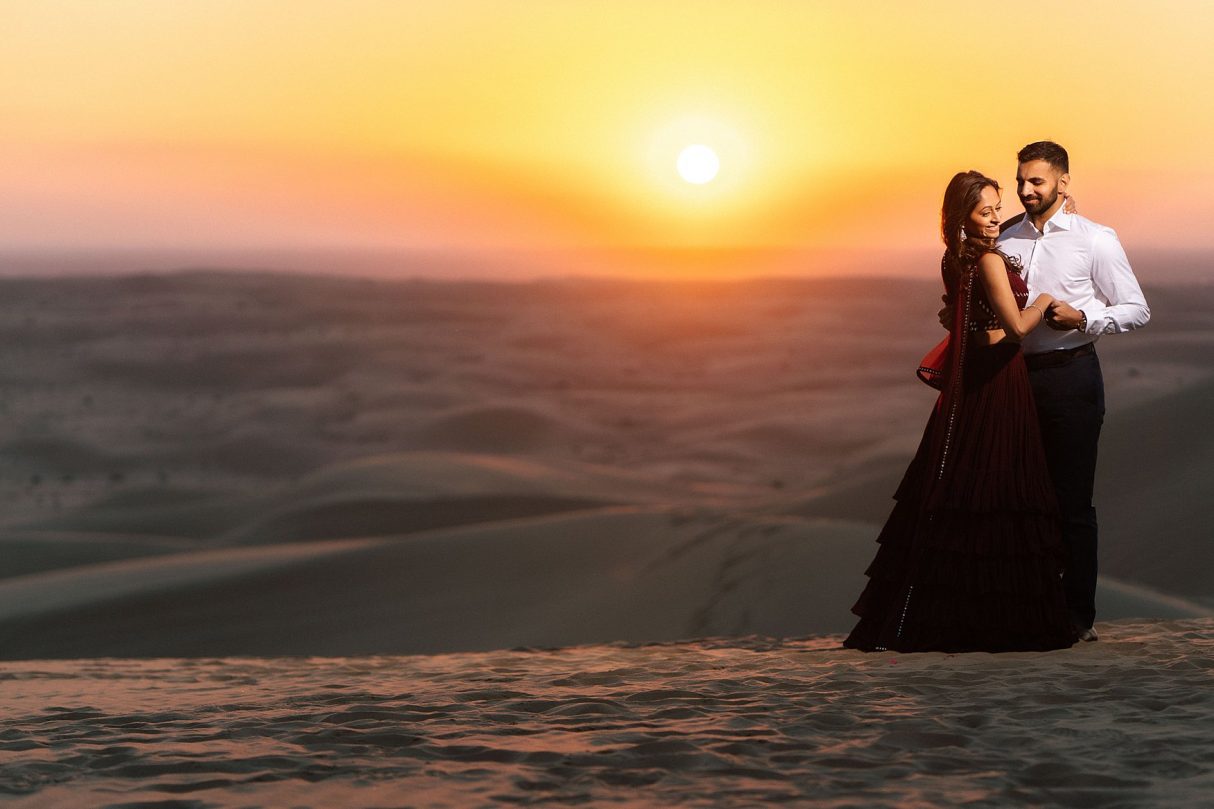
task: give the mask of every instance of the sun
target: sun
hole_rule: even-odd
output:
[[[719,170],[720,163],[717,155],[714,150],[704,144],[691,144],[682,149],[677,159],[677,170],[680,176],[687,182],[699,185],[707,183],[715,178]]]

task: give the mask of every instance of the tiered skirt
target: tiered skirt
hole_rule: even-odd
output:
[[[865,572],[869,580],[851,611],[861,618],[843,645],[868,651],[1042,651],[1070,647],[1074,641],[1061,580],[1064,562],[1060,518],[1046,463],[1027,371],[1018,343],[1005,343],[987,347],[968,346],[962,386],[954,394],[942,395],[930,417],[918,449],[895,494],[895,506],[878,537],[878,552]]]

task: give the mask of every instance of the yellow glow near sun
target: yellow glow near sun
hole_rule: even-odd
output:
[[[695,184],[703,184],[709,182],[715,178],[719,170],[720,164],[717,154],[708,146],[701,144],[693,144],[684,148],[680,153],[677,160],[677,170],[680,176],[688,182]]]
[[[749,208],[766,187],[760,181],[764,179],[755,148],[756,135],[746,122],[756,117],[743,106],[720,103],[710,109],[671,115],[669,108],[678,104],[678,99],[665,99],[654,105],[653,115],[638,128],[637,157],[643,161],[650,188],[656,192],[651,198],[655,212],[662,209],[678,218],[692,217],[701,224],[706,214],[720,215]],[[629,187],[628,194],[635,194],[635,188]]]

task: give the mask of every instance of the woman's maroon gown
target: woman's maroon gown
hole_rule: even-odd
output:
[[[943,387],[916,454],[894,496],[896,503],[877,540],[878,552],[866,571],[868,582],[851,611],[861,618],[843,645],[868,651],[987,651],[1046,650],[1070,647],[1074,642],[1062,587],[1063,551],[1058,508],[1048,471],[1026,366],[1018,342],[979,346],[959,336],[999,325],[976,271],[977,254],[971,254],[955,280],[945,279],[955,313],[948,368]],[[1009,280],[1020,309],[1026,306],[1028,291],[1016,265],[1004,255]]]

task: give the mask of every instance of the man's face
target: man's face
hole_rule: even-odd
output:
[[[1019,164],[1017,174],[1017,194],[1027,213],[1033,215],[1049,210],[1057,201],[1060,193],[1064,191],[1069,180],[1069,175],[1065,174],[1044,160],[1036,159]]]

